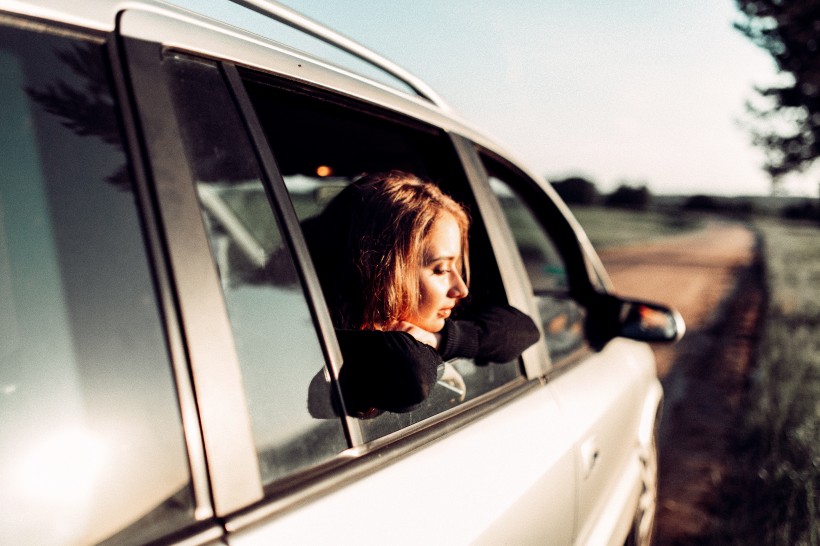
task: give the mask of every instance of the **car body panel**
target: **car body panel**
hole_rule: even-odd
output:
[[[570,544],[573,528],[572,504],[564,492],[557,500],[557,491],[574,491],[574,460],[563,448],[571,435],[550,389],[537,387],[487,415],[433,443],[404,456],[395,464],[391,464],[338,490],[266,522],[261,521],[243,530],[248,520],[228,521],[228,529],[237,528],[230,543],[241,546],[280,543],[316,544],[337,541],[341,527],[342,536],[355,536],[358,544],[417,544],[431,541],[444,544],[492,543],[497,535],[519,544],[515,538],[550,535],[553,544]]]
[[[655,408],[647,409],[642,398],[634,396],[634,392],[654,387],[655,383],[647,383],[647,349],[643,345],[620,339],[610,343],[599,353],[592,355],[579,365],[550,382],[573,432],[579,476],[579,544],[595,543],[592,537],[617,536],[613,527],[624,519],[618,510],[637,500],[638,446],[637,439],[638,427],[647,412],[654,414]],[[599,411],[600,406],[610,408],[603,414]]]

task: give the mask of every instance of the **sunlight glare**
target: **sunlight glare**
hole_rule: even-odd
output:
[[[60,503],[75,503],[79,499],[88,498],[96,485],[97,479],[101,474],[102,466],[108,457],[108,446],[101,439],[84,428],[74,427],[57,431],[36,444],[21,462],[21,471],[17,474],[19,481],[19,490],[24,492],[28,496]]]

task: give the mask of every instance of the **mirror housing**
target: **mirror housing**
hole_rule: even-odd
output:
[[[624,298],[611,294],[599,294],[595,294],[595,300],[589,308],[596,310],[588,315],[587,331],[591,344],[597,348],[601,348],[613,338],[622,337],[639,341],[658,343],[673,343],[679,341],[685,333],[685,322],[679,313],[670,307],[655,303],[634,299]]]

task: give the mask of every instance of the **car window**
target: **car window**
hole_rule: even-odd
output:
[[[325,370],[325,360],[301,282],[262,180],[257,161],[216,64],[181,54],[168,54],[163,66],[171,90],[188,160],[193,172],[202,214],[221,281],[242,373],[263,485],[268,484],[294,471],[315,465],[336,455],[347,447],[345,432],[338,414],[334,412],[329,375]]]
[[[545,341],[553,364],[559,364],[586,346],[584,335],[584,324],[587,311],[570,296],[570,284],[569,269],[546,225],[533,209],[533,203],[524,198],[522,189],[534,183],[490,157],[481,156],[489,176],[490,187],[498,199],[511,230],[532,286],[541,317]]]
[[[152,542],[195,521],[187,456],[174,380],[129,170],[121,139],[117,110],[105,69],[104,43],[49,34],[41,25],[36,32],[0,26],[0,243],[0,504],[5,512],[0,520],[0,544],[87,544],[107,540],[118,543]]]
[[[449,194],[472,210],[476,210],[466,179],[449,138],[439,130],[360,104],[310,90],[289,87],[246,72],[246,87],[277,163],[300,221],[304,222],[319,213],[336,194],[359,175],[395,169],[404,170],[436,182]],[[360,421],[365,440],[377,438],[464,403],[520,377],[519,361],[482,366],[469,359],[459,359],[449,364],[463,378],[464,386],[441,379],[427,400],[415,411],[404,413],[384,413],[378,417]],[[479,218],[474,215],[470,241],[471,277],[471,297],[474,302],[504,299],[497,266]]]

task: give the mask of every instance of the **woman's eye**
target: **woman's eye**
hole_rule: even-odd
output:
[[[442,275],[450,273],[451,271],[450,269],[442,268],[437,268],[435,269],[434,270],[434,274],[438,275]]]

